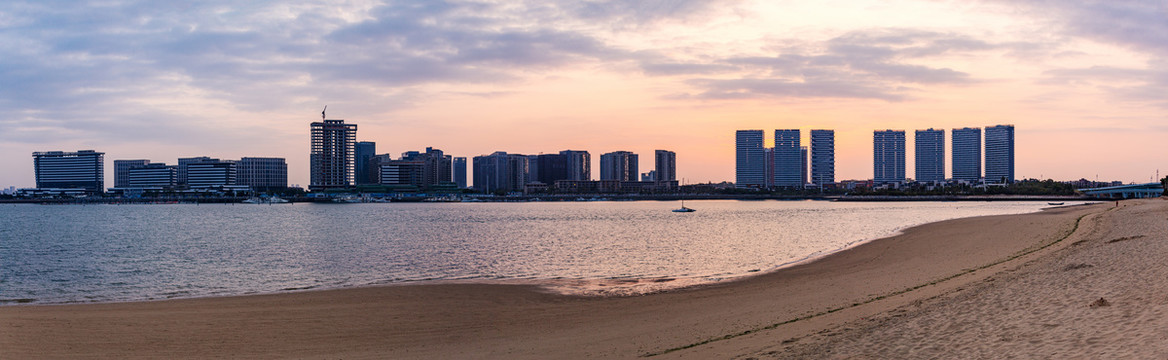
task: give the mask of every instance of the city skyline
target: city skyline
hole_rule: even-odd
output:
[[[229,159],[244,154],[288,159],[290,184],[309,185],[308,139],[301,129],[328,103],[331,116],[362,124],[360,141],[376,141],[384,154],[434,146],[467,158],[500,150],[525,154],[585,148],[597,154],[620,149],[647,155],[658,149],[672,149],[683,161],[676,175],[689,183],[734,181],[734,151],[727,146],[735,129],[835,129],[835,180],[870,178],[871,129],[952,129],[1014,123],[1019,128],[1015,178],[1100,178],[1142,183],[1168,167],[1155,150],[1168,131],[1163,118],[1168,105],[1160,95],[1168,91],[1168,45],[1159,34],[1168,33],[1165,4],[1142,2],[1001,2],[949,3],[925,1],[800,3],[735,1],[606,3],[484,3],[128,4],[77,2],[68,6],[16,1],[0,4],[0,42],[6,51],[0,101],[7,114],[0,122],[0,168],[0,187],[33,187],[34,178],[28,152],[93,148],[106,153],[105,178],[113,179],[112,159],[180,158],[198,155]]]

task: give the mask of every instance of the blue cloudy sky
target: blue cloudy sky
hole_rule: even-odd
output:
[[[178,157],[286,156],[293,185],[307,183],[308,127],[327,103],[330,117],[360,124],[359,139],[378,142],[378,152],[395,154],[431,146],[465,157],[500,151],[534,153],[579,149],[593,152],[673,150],[678,153],[679,176],[694,182],[733,180],[733,131],[739,129],[836,128],[839,179],[871,178],[871,132],[876,129],[916,129],[1015,124],[1018,132],[1018,176],[1068,180],[1082,177],[1144,182],[1168,165],[1168,3],[1161,1],[529,1],[13,1],[0,2],[0,153],[0,186],[33,187],[31,151],[97,149],[112,159],[146,159],[173,164]]]

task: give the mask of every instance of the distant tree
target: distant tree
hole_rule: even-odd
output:
[[[1163,194],[1164,196],[1168,196],[1168,176],[1167,176],[1161,180],[1162,185],[1164,188],[1165,189]]]

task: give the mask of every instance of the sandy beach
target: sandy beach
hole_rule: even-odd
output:
[[[1061,208],[1030,214],[957,219],[914,227],[897,236],[866,243],[816,261],[741,280],[634,297],[576,297],[551,294],[527,285],[449,284],[376,287],[249,296],[109,304],[0,306],[0,358],[98,357],[102,358],[217,357],[248,358],[637,358],[735,358],[1100,357],[1120,356],[1165,357],[1168,332],[1168,284],[1163,259],[1168,247],[1168,201],[1156,199]],[[1089,306],[1103,297],[1107,306]]]

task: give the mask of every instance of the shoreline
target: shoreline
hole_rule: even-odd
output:
[[[936,282],[1009,257],[1029,248],[1059,238],[1088,213],[1104,211],[1105,204],[1050,209],[1036,213],[955,219],[906,228],[901,235],[866,242],[809,262],[741,279],[689,287],[641,296],[585,297],[549,294],[532,285],[450,284],[366,287],[271,294],[121,303],[0,306],[0,350],[18,356],[200,357],[215,356],[249,357],[296,356],[441,358],[446,357],[488,357],[537,358],[556,353],[568,357],[634,357],[656,354],[674,355],[721,348],[756,333],[801,334],[836,315],[854,312],[898,298],[926,296]],[[982,276],[961,276],[962,282]]]
[[[540,201],[559,202],[634,201],[723,200],[757,201],[762,200],[797,201],[807,200],[852,202],[963,201],[979,202],[984,201],[1108,201],[1088,196],[1064,195],[794,195],[772,194],[585,194],[500,196],[477,194],[466,194],[454,200],[426,201],[430,198],[440,199],[450,195],[431,195],[397,199],[381,202],[356,202],[360,203],[433,203],[484,202],[495,203]],[[124,198],[35,199],[0,199],[0,204],[80,205],[96,205],[101,204],[120,205],[229,204],[239,204],[250,197],[214,197],[200,198],[178,197],[132,199]],[[289,204],[300,203],[345,204],[334,202],[332,197],[285,197]]]

